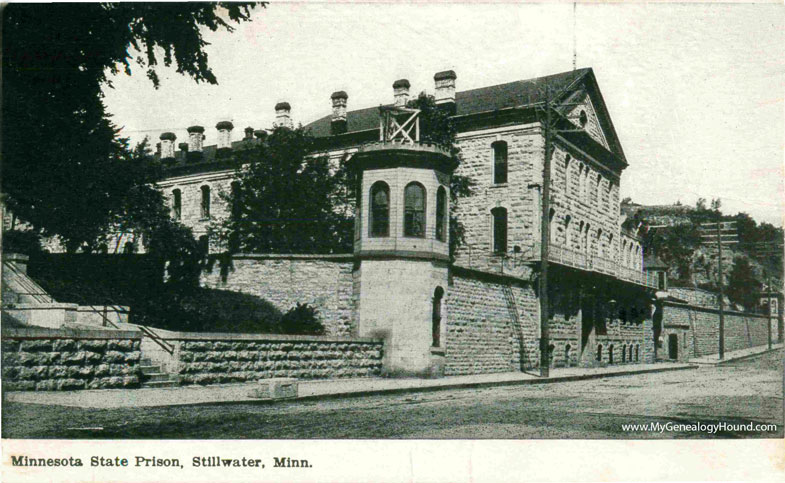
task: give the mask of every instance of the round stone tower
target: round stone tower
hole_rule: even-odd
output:
[[[363,146],[351,159],[359,178],[356,211],[354,251],[357,261],[355,276],[355,295],[358,301],[357,310],[358,335],[385,338],[384,372],[389,375],[440,376],[443,368],[446,314],[444,301],[448,287],[450,177],[456,166],[447,148],[418,142],[418,133],[404,139],[387,139],[384,131],[380,142]],[[394,108],[393,116],[415,116],[418,111]],[[401,120],[392,127],[404,125],[405,121]]]

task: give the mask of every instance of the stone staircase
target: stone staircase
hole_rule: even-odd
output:
[[[149,359],[142,358],[140,365],[140,368],[142,372],[141,385],[142,388],[154,388],[179,387],[179,380],[176,375],[164,372],[160,365],[156,365]]]

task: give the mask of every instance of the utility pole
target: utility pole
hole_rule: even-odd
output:
[[[767,291],[767,306],[768,310],[767,325],[768,350],[772,350],[772,335],[771,331],[772,315],[772,310],[771,287],[771,279],[770,275],[767,275],[766,287]]]
[[[550,196],[552,141],[551,124],[551,107],[550,90],[546,85],[545,92],[545,116],[544,133],[545,141],[543,174],[541,226],[541,267],[539,284],[540,300],[540,377],[549,377],[549,364],[550,360],[549,341],[549,323],[548,279],[549,257],[550,227]]]
[[[769,242],[745,243],[745,247],[752,256],[762,261],[767,258],[782,259],[783,241],[771,241]],[[766,275],[766,290],[762,293],[766,295],[767,309],[767,316],[768,324],[767,328],[768,340],[768,349],[771,350],[773,342],[771,325],[772,323],[772,294],[779,304],[779,290],[775,295],[772,286],[772,280],[770,272],[764,268]],[[778,323],[778,341],[782,341],[782,331],[781,324]]]
[[[721,215],[718,214],[718,221],[710,223],[702,223],[699,229],[701,233],[703,245],[713,245],[716,239],[716,244],[718,251],[718,284],[719,330],[718,355],[720,360],[724,360],[724,298],[722,254],[723,245],[728,244],[737,244],[738,240],[736,231],[735,222],[721,222]]]
[[[722,247],[720,222],[717,222],[717,227],[716,232],[717,236],[718,256],[718,272],[719,300],[719,360],[724,360],[724,302],[723,279],[722,254]]]

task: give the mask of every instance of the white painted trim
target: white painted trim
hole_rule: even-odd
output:
[[[224,170],[216,172],[203,173],[166,178],[163,180],[155,183],[156,186],[162,188],[170,187],[179,184],[193,184],[201,182],[221,180],[224,179],[234,178],[235,169],[230,170]]]
[[[456,135],[456,140],[470,139],[477,137],[481,137],[498,134],[515,133],[535,132],[540,130],[539,123],[531,123],[527,124],[519,124],[497,128],[488,129],[476,131],[463,132]]]

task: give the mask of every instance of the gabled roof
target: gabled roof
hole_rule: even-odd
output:
[[[457,92],[455,118],[461,120],[484,114],[492,114],[496,111],[513,108],[524,109],[544,102],[544,86],[549,85],[556,98],[566,99],[577,92],[585,91],[590,97],[611,150],[626,167],[626,160],[593,72],[592,68],[584,68],[536,78]],[[375,106],[347,112],[347,132],[340,137],[352,137],[352,133],[377,130],[379,126],[379,106]],[[303,126],[318,138],[327,138],[331,136],[331,114]]]
[[[513,107],[521,107],[533,105],[543,101],[541,86],[548,84],[558,91],[565,90],[584,76],[591,72],[591,68],[586,68],[542,77],[469,90],[456,92],[456,116],[464,116]],[[378,106],[350,111],[347,116],[347,132],[354,132],[378,128],[379,122]],[[315,137],[331,136],[331,116],[328,115],[304,126]]]

